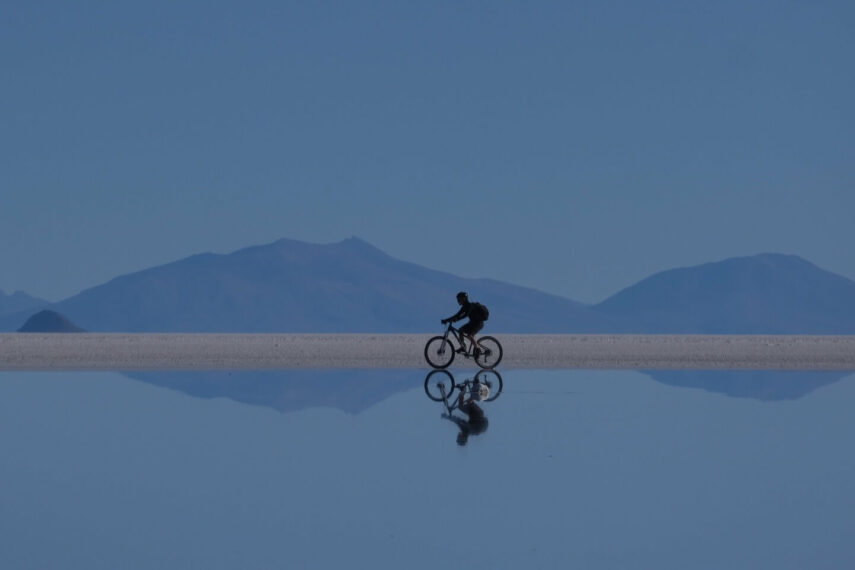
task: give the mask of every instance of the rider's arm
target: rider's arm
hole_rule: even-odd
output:
[[[443,323],[450,322],[455,322],[465,317],[465,312],[466,312],[464,308],[461,308],[456,314],[452,316],[442,320]]]
[[[459,321],[468,316],[468,306],[462,306],[460,310],[456,314],[452,316],[449,320],[453,322]]]

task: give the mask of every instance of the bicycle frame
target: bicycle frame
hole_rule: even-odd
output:
[[[474,394],[473,386],[485,385],[489,390],[489,394],[484,394],[479,387],[479,401],[489,402],[494,400],[501,394],[503,387],[503,381],[501,375],[494,370],[480,370],[473,379],[466,379],[461,383],[457,383],[451,373],[443,369],[435,369],[428,373],[425,379],[424,388],[427,395],[431,400],[438,402],[444,402],[449,412],[457,408],[456,401],[452,399],[452,395],[457,388],[464,394]]]
[[[447,400],[450,393],[447,394],[444,385],[440,384],[439,389],[442,395],[443,401],[449,415],[456,409],[459,407],[456,400],[451,403]],[[471,389],[473,382],[474,381],[466,379],[462,384],[458,385],[463,394],[467,394]]]
[[[472,354],[472,345],[467,349],[464,336],[457,327],[456,327],[449,321],[445,334],[443,336],[444,340],[448,340],[449,334],[451,334],[457,341],[460,348],[464,349],[466,355],[471,356]],[[472,344],[470,341],[470,345]]]
[[[440,384],[439,388],[442,396],[442,400],[446,408],[448,414],[450,415],[453,411],[457,407],[456,404],[449,404],[448,397],[451,394],[447,394],[444,385]]]
[[[457,398],[449,402],[449,397],[454,390],[447,393],[444,384],[439,384],[439,389],[441,393],[443,402],[449,415],[459,407]],[[492,382],[487,381],[487,385],[494,391],[491,397],[482,401],[484,402],[490,402],[496,399],[502,393],[502,387],[501,376],[495,373],[497,382]],[[472,380],[468,379],[455,386],[465,395],[471,393],[473,386],[479,385],[478,379]]]

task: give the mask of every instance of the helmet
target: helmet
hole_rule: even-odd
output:
[[[468,300],[468,295],[466,292],[462,291],[460,292],[458,292],[456,297],[458,301],[464,300]]]
[[[472,385],[471,392],[471,398],[476,401],[482,401],[488,399],[490,395],[490,389],[488,385],[484,383],[476,382]]]

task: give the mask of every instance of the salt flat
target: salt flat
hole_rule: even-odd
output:
[[[0,370],[105,370],[347,368],[427,368],[422,349],[430,334],[127,334],[120,333],[41,334],[0,334]],[[822,369],[855,370],[855,336],[635,335],[516,335],[494,335],[503,343],[505,355],[499,368],[661,369]],[[458,356],[451,367],[474,367],[473,363]]]

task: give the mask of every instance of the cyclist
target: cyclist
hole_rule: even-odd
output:
[[[469,321],[459,328],[459,332],[466,338],[470,340],[474,348],[473,352],[477,356],[480,352],[480,346],[475,338],[475,334],[483,328],[485,320],[484,315],[479,313],[476,309],[476,307],[480,308],[480,304],[470,302],[466,292],[460,291],[456,297],[457,301],[461,308],[455,315],[441,321],[442,325],[451,322],[455,322],[468,317]],[[463,346],[456,352],[463,353],[467,352]]]

